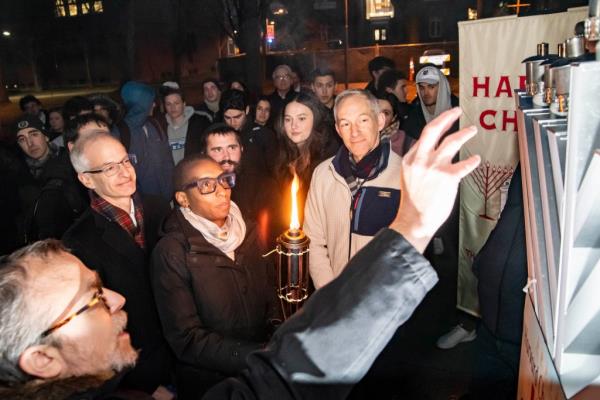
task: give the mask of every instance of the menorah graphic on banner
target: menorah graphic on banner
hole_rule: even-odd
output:
[[[496,220],[488,214],[488,204],[490,199],[512,175],[514,171],[514,168],[507,166],[492,165],[488,160],[487,162],[483,163],[468,176],[474,183],[478,191],[482,194],[484,202],[484,210],[483,214],[479,214],[479,217],[490,220]]]

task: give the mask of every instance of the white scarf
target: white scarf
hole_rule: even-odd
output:
[[[451,109],[451,94],[449,82],[442,72],[436,67],[424,67],[430,69],[431,73],[436,73],[439,77],[438,90],[434,114],[430,114],[427,109],[421,98],[420,92],[417,86],[417,93],[419,97],[422,110],[424,116],[427,124],[434,119],[442,113],[450,109]]]
[[[211,221],[194,213],[188,208],[180,207],[183,216],[195,229],[199,231],[208,242],[216,247],[229,257],[230,259],[235,260],[235,251],[244,240],[246,232],[246,226],[239,208],[232,200],[230,203],[230,210],[224,225],[220,227]]]

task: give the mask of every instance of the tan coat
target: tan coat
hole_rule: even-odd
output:
[[[316,289],[325,285],[339,275],[345,267],[350,257],[367,244],[375,234],[365,235],[354,233],[350,234],[351,216],[351,193],[345,180],[334,168],[333,157],[319,164],[314,171],[305,206],[304,231],[311,240],[309,257],[310,267],[310,274]],[[400,182],[401,157],[391,151],[387,168],[374,179],[364,183],[362,187],[372,191],[377,200],[389,203],[390,191],[398,193]],[[394,216],[398,206],[397,202],[393,204],[386,204],[380,208],[381,212],[373,218],[366,214],[365,219],[387,221],[381,226],[377,226],[377,230],[388,226]],[[377,205],[368,212],[373,213],[373,209],[378,209]]]

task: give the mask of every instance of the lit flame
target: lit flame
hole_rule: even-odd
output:
[[[291,194],[292,206],[291,211],[290,230],[296,230],[300,229],[300,226],[298,214],[298,209],[297,194],[299,187],[299,181],[298,177],[294,172],[294,176],[291,187]]]

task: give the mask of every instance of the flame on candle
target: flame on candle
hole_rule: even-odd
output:
[[[294,175],[291,187],[291,193],[292,207],[291,209],[290,230],[296,230],[300,229],[300,226],[298,214],[298,209],[297,194],[299,187],[299,181],[298,177],[294,171]]]

